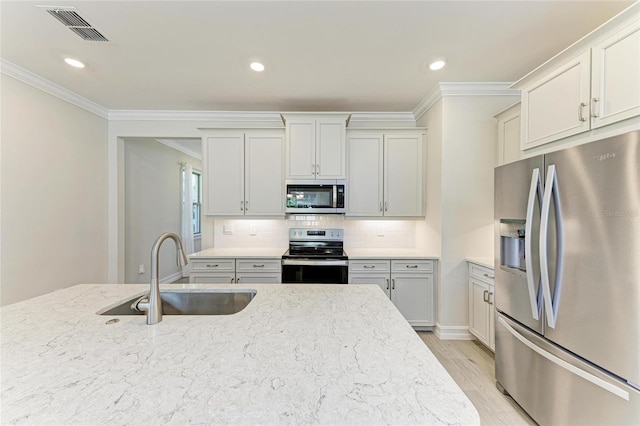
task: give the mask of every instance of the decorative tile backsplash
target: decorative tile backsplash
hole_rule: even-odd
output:
[[[344,228],[344,236],[345,248],[416,248],[416,222],[412,221],[382,220],[349,220],[340,215],[293,215],[284,220],[213,220],[213,240],[214,246],[219,248],[246,247],[281,247],[286,248],[288,244],[288,233],[290,228]]]

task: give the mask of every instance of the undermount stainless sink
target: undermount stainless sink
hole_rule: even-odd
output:
[[[256,294],[256,290],[246,290],[226,291],[168,291],[160,292],[160,295],[163,315],[228,315],[237,313],[244,309],[251,301]],[[140,299],[147,296],[139,294],[122,302],[115,306],[109,306],[97,312],[96,315],[108,315],[112,316],[121,315],[145,315],[145,312],[136,309],[135,307]]]

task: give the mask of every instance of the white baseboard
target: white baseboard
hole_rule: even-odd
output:
[[[475,336],[470,333],[467,326],[441,326],[438,322],[436,325],[435,332],[440,340],[475,340]]]
[[[171,283],[184,277],[183,276],[182,270],[179,271],[169,276],[160,279],[159,283],[162,284],[166,284]]]

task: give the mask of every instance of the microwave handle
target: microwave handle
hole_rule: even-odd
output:
[[[333,208],[337,208],[337,185],[333,185]]]

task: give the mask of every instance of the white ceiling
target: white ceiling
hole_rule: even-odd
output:
[[[294,111],[412,111],[438,82],[513,82],[634,2],[630,1],[298,1],[41,1],[1,1],[1,57],[111,110]],[[72,6],[111,41],[107,43],[85,42],[44,11],[37,4]],[[435,73],[425,68],[436,57],[446,57],[448,67]],[[260,74],[248,70],[248,62],[255,57],[264,61],[268,69]],[[62,61],[68,55],[87,63],[84,70],[73,69]]]

